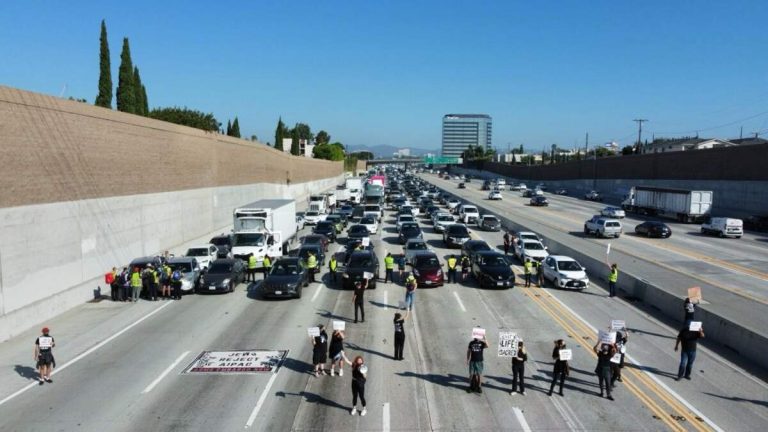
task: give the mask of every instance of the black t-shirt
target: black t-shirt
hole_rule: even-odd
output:
[[[526,360],[527,362],[527,354],[522,352],[518,351],[517,356],[512,358],[512,363],[515,364],[523,364]]]
[[[324,330],[320,332],[320,336],[314,337],[315,341],[314,350],[318,352],[325,352],[327,348],[327,334]]]
[[[35,343],[39,348],[39,352],[46,352],[51,350],[54,343],[54,338],[49,335],[43,335],[36,339]]]
[[[610,361],[613,356],[611,348],[602,349],[597,353],[598,361],[597,368],[611,367],[611,363]]]
[[[468,344],[468,349],[470,353],[470,361],[474,362],[483,361],[483,351],[486,347],[486,343],[483,341],[474,339]]]
[[[556,346],[553,350],[552,357],[555,361],[554,368],[554,372],[565,372],[567,369],[567,364],[568,364],[566,360],[559,360],[559,351],[562,349],[567,349],[564,347],[561,348]]]
[[[687,329],[682,329],[678,335],[678,338],[681,342],[683,352],[684,351],[695,351],[697,347],[697,341],[700,337],[699,331],[691,331]]]
[[[395,333],[404,333],[404,324],[405,320],[401,318],[402,319],[396,320],[398,319],[394,320],[394,329]]]
[[[343,338],[339,336],[333,336],[330,342],[329,355],[332,357],[336,356],[336,355],[342,351],[343,351]]]
[[[352,376],[353,380],[358,382],[359,383],[364,384],[366,381],[366,379],[362,372],[360,372],[359,367],[358,365],[353,365],[352,370]]]
[[[365,290],[364,286],[360,285],[362,286],[355,286],[354,290],[355,302],[359,304],[363,304],[364,302],[364,294]]]

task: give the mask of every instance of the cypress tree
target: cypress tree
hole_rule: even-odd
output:
[[[226,135],[228,136],[232,136],[232,128],[230,120],[228,120],[226,128]]]
[[[116,93],[117,105],[117,109],[123,112],[136,113],[136,93],[134,83],[134,71],[131,58],[128,38],[124,38],[121,55],[121,63],[119,68],[118,85]]]
[[[241,138],[239,123],[237,116],[236,116],[232,124],[232,136],[234,137]]]
[[[103,19],[101,23],[100,48],[100,73],[98,86],[99,92],[95,101],[95,105],[111,109],[113,94],[111,74],[110,55],[108,43],[106,25]]]
[[[285,127],[282,121],[281,116],[276,128],[275,135],[275,141],[274,148],[278,150],[283,151],[284,150],[283,145],[283,140],[285,131]]]
[[[134,79],[135,105],[135,109],[134,113],[140,115],[146,115],[143,109],[144,105],[142,98],[142,84],[138,67],[134,66],[133,75]]]
[[[299,140],[299,131],[297,127],[294,127],[291,133],[291,139],[292,137],[291,145],[291,149],[290,151],[292,155],[296,155],[296,156],[300,155],[301,152]]]
[[[149,116],[148,100],[147,98],[146,89],[144,85],[141,86],[141,91],[143,106],[143,112],[145,116]]]

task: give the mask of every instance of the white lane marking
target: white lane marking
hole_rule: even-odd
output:
[[[387,310],[388,308],[388,291],[384,291],[384,310]]]
[[[382,430],[384,432],[389,432],[390,430],[390,403],[388,402],[383,404],[383,409]]]
[[[142,391],[142,395],[148,393],[169,373],[188,355],[190,351],[187,351],[182,354],[166,369],[151,383]]]
[[[57,368],[51,375],[54,375],[58,373],[97,350],[126,332],[145,320],[149,318],[175,302],[168,302],[131,324],[127,327],[111,336],[93,347],[80,354],[71,360]],[[0,401],[0,406],[25,392],[31,388],[39,386],[40,385],[36,382],[24,387]]]
[[[453,290],[453,294],[458,303],[460,307],[463,312],[466,312],[466,309],[461,300],[457,292]]]
[[[626,357],[642,371],[647,376],[695,414],[706,422],[712,428],[719,432],[724,432],[723,430],[686,400],[661,381],[653,374],[648,371],[645,366],[627,354]],[[599,331],[559,299],[555,296],[551,296],[566,309],[591,329],[595,334]]]
[[[311,300],[311,302],[315,302],[315,301],[322,289],[323,285],[324,284],[318,284],[316,291]]]
[[[270,389],[277,377],[277,372],[275,372],[270,379],[267,384],[249,417],[245,426],[246,429],[251,427],[253,424],[263,404]]]
[[[556,409],[564,420],[566,424],[571,431],[586,430],[577,426],[574,420],[566,409],[563,403],[560,398],[553,398],[549,400],[551,400]],[[542,376],[542,379],[547,379],[547,378]]]
[[[520,425],[524,432],[531,432],[531,429],[528,424],[525,418],[521,409],[517,407],[513,407],[513,409],[515,416],[520,424]]]

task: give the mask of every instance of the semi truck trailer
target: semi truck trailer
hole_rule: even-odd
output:
[[[677,189],[642,186],[636,186],[631,188],[626,198],[622,203],[622,207],[625,211],[643,214],[664,216],[688,223],[699,222],[706,219],[710,214],[713,201],[713,191]]]

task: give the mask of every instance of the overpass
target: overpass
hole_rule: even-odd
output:
[[[375,159],[366,161],[366,166],[381,164],[402,164],[407,166],[412,164],[431,165],[451,165],[462,164],[462,158],[446,157],[406,157],[408,158]]]

